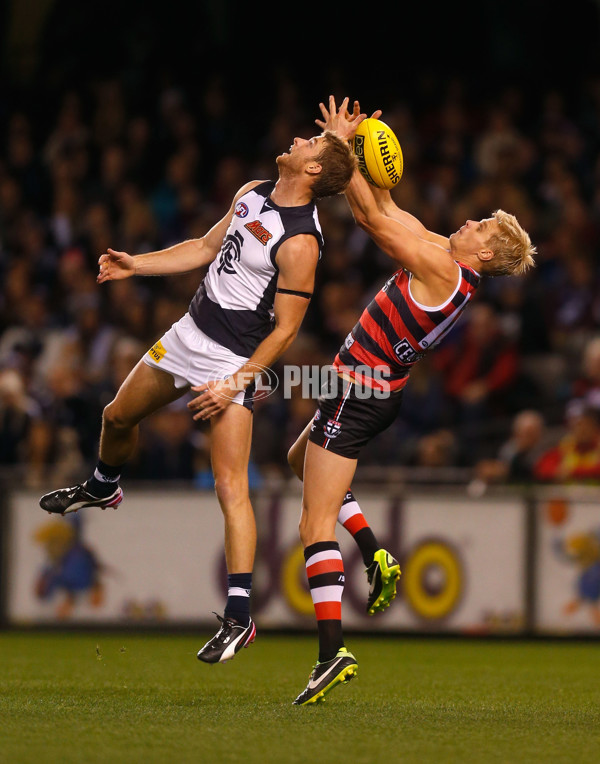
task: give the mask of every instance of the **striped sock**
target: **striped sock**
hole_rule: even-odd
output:
[[[379,544],[357,502],[352,492],[347,492],[338,516],[338,522],[352,535],[358,546],[363,559],[364,564],[368,567],[373,560],[374,554],[380,548]]]
[[[335,657],[339,649],[344,645],[342,632],[341,609],[341,601],[345,582],[343,562],[338,543],[334,541],[324,541],[310,545],[305,548],[304,555],[309,586],[317,620],[319,643],[319,662],[331,660]]]
[[[250,622],[250,596],[252,584],[252,573],[228,574],[228,594],[224,617],[233,619],[244,626],[248,626]]]

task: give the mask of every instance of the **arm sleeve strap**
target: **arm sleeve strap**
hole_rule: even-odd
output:
[[[276,291],[278,293],[297,296],[306,299],[310,300],[312,296],[312,293],[301,291],[287,289],[281,288],[277,288]]]

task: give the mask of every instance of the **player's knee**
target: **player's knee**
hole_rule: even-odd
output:
[[[214,479],[215,491],[221,506],[224,511],[242,501],[246,501],[248,491],[246,477],[231,471],[216,472]]]
[[[294,455],[295,457],[294,450],[294,446],[293,446],[288,450],[287,455],[287,460],[289,465],[293,470],[294,468],[294,461],[295,463]]]
[[[104,427],[116,430],[128,429],[137,423],[131,421],[130,417],[113,401],[104,408],[102,418]]]
[[[288,463],[294,473],[301,479],[303,474],[303,459],[304,453],[300,451],[300,450],[295,443],[289,450],[287,456]]]

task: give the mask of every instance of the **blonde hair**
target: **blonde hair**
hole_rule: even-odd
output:
[[[487,242],[488,247],[494,252],[494,258],[488,262],[485,271],[486,275],[496,276],[501,275],[521,275],[531,268],[535,266],[534,256],[537,250],[532,244],[529,235],[520,225],[515,216],[499,209],[492,213],[499,230],[491,235]]]

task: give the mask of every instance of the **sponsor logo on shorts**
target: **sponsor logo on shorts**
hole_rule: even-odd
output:
[[[340,422],[332,419],[329,419],[327,423],[324,425],[323,429],[328,438],[333,439],[337,437],[340,433],[342,426]]]
[[[158,363],[163,358],[167,351],[162,344],[161,341],[157,341],[150,349],[148,353],[153,360]]]
[[[243,202],[238,202],[235,208],[235,215],[241,218],[245,218],[249,212],[248,206]]]
[[[244,227],[260,242],[265,245],[274,237],[262,224],[259,220],[255,220],[244,225]]]

